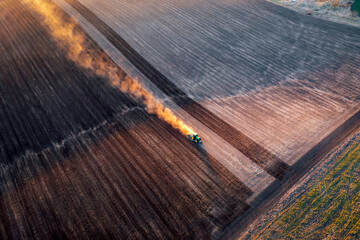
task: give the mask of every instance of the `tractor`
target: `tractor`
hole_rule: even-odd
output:
[[[200,137],[199,137],[197,133],[195,133],[191,135],[188,135],[189,139],[190,139],[194,142],[197,143],[202,143],[202,141]]]

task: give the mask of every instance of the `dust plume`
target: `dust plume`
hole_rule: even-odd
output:
[[[142,101],[146,106],[147,112],[150,114],[155,114],[161,119],[165,121],[177,129],[183,134],[192,134],[195,132],[182,121],[175,116],[171,109],[164,106],[162,102],[155,98],[154,95],[145,88],[135,79],[129,77],[116,66],[114,62],[110,60],[108,56],[103,54],[101,57],[94,58],[94,51],[87,42],[84,32],[80,30],[76,21],[71,18],[65,17],[61,9],[60,9],[53,3],[47,0],[22,0],[23,3],[39,14],[42,18],[44,23],[49,29],[52,35],[60,46],[67,52],[67,57],[82,67],[91,71],[101,77],[106,77],[110,81],[112,85],[118,88],[125,93],[129,93],[135,98]]]

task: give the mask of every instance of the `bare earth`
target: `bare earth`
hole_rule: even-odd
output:
[[[38,16],[18,0],[5,0],[0,3],[0,164],[0,235],[2,239],[44,239],[58,237],[65,239],[111,239],[115,237],[127,239],[206,239],[233,238],[269,206],[263,203],[278,200],[297,181],[360,124],[360,32],[358,28],[325,21],[297,13],[266,1],[168,0],[132,1],[59,0],[53,1],[69,15],[77,18],[96,54],[106,54],[128,74],[136,78],[174,110],[177,115],[196,130],[203,138],[204,146],[196,146],[166,123],[145,111],[144,106],[111,86],[106,79],[99,78],[85,71],[66,58],[66,54],[59,49]]]

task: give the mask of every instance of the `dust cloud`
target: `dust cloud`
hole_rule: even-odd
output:
[[[128,93],[136,99],[144,103],[149,114],[155,114],[161,119],[165,121],[185,135],[192,134],[195,132],[181,120],[175,116],[171,109],[168,108],[147,89],[139,83],[137,79],[131,78],[122,71],[114,62],[110,60],[108,56],[103,54],[98,57],[93,57],[99,55],[94,52],[95,50],[90,47],[84,32],[80,30],[77,21],[71,18],[65,16],[61,9],[53,3],[47,0],[22,0],[22,2],[40,15],[44,23],[49,29],[51,34],[55,39],[59,46],[66,51],[68,58],[80,66],[101,77],[107,78],[113,86],[118,88],[124,93]]]

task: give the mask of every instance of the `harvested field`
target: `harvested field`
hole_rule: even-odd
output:
[[[286,238],[297,239],[323,239],[327,238],[342,239],[359,239],[359,212],[358,207],[359,183],[358,179],[359,175],[360,141],[360,134],[359,132],[335,150],[324,159],[328,169],[320,164],[316,168],[312,169],[302,181],[303,183],[294,188],[276,205],[275,209],[261,217],[261,221],[257,220],[247,233],[243,234],[240,239],[282,239]]]
[[[310,18],[264,1],[172,1],[162,0],[142,2],[128,1],[54,0],[68,14],[77,18],[85,31],[94,56],[106,53],[127,73],[135,77],[176,112],[178,116],[203,136],[204,146],[194,145],[176,130],[155,116],[146,113],[145,106],[112,86],[107,79],[95,76],[73,63],[58,46],[37,14],[29,9],[18,0],[3,0],[0,4],[0,86],[0,198],[0,232],[3,239],[43,239],[57,237],[73,239],[103,238],[146,239],[187,239],[230,238],[253,220],[263,209],[262,201],[273,197],[274,186],[282,186],[275,195],[283,194],[295,182],[360,123],[360,44],[357,40],[360,34],[357,28]]]

